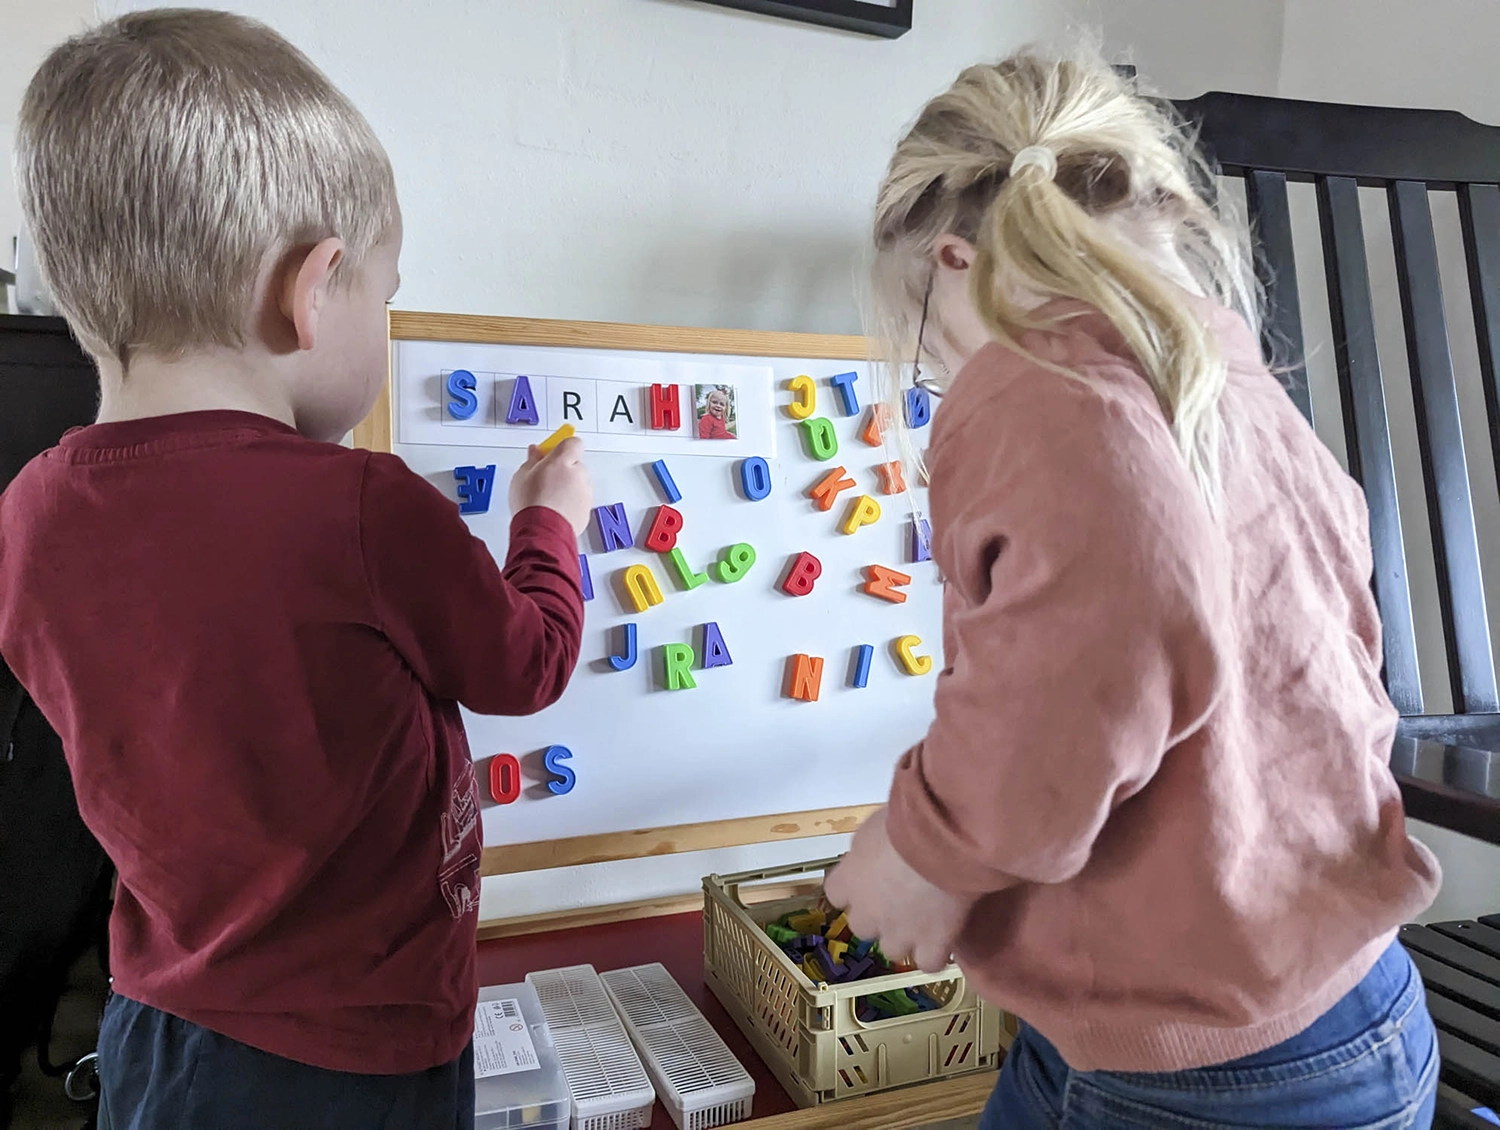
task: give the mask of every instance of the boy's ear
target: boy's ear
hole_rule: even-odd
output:
[[[304,252],[296,251],[289,257],[283,275],[278,302],[281,312],[294,329],[298,350],[312,350],[316,344],[321,314],[328,298],[332,274],[344,255],[344,242],[336,237],[327,237]]]

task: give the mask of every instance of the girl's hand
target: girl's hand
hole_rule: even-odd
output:
[[[976,898],[953,894],[931,883],[909,866],[891,844],[887,834],[883,806],[856,831],[850,850],[825,880],[825,893],[830,902],[847,910],[850,929],[860,938],[878,939],[886,956],[894,960],[909,956],[924,972],[939,972],[948,966],[953,948]]]

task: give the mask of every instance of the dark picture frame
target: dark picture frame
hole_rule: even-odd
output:
[[[911,30],[913,0],[896,0],[893,5],[870,2],[866,0],[701,0],[719,6],[885,38],[896,38]]]

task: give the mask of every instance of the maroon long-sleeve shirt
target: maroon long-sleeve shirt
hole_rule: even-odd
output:
[[[575,536],[563,517],[538,507],[517,514],[503,571],[440,493],[395,458],[311,441],[266,417],[219,410],[80,428],[30,464],[0,497],[0,651],[65,742],[83,816],[121,873],[111,935],[116,991],[274,1054],[327,1068],[370,1073],[415,1072],[455,1058],[470,1038],[476,991],[474,951],[481,844],[475,778],[457,704],[496,715],[533,713],[559,697],[577,660],[583,616]]]

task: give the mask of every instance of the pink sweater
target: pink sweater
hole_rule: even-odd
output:
[[[1440,880],[1434,856],[1407,836],[1402,803],[1387,763],[1397,716],[1380,683],[1381,649],[1364,499],[1264,367],[1256,341],[1238,316],[1204,302],[1232,371],[1223,404],[1232,434],[1225,460],[1226,512],[1216,523],[1185,468],[1163,416],[1124,343],[1102,315],[1080,306],[1062,331],[1028,337],[1030,351],[1089,377],[1089,385],[1060,376],[992,343],[966,365],[938,413],[929,457],[935,558],[946,578],[944,661],[931,731],[899,764],[890,797],[889,832],[898,851],[918,872],[945,889],[981,895],[958,946],[957,959],[985,998],[1031,1022],[1076,1070],[1169,1071],[1221,1062],[1261,1051],[1300,1032],[1363,978],[1401,923],[1431,904]]]

